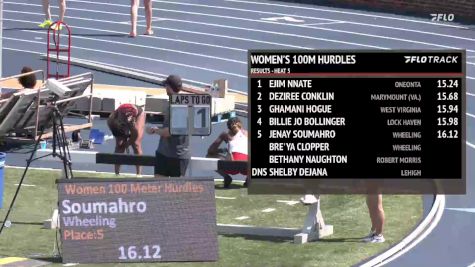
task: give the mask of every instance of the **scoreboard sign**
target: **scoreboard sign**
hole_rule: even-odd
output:
[[[446,51],[360,51],[253,51],[249,53],[250,111],[250,164],[253,182],[265,179],[398,179],[404,180],[431,179],[465,180],[465,51],[456,50]]]
[[[143,179],[126,180],[110,179],[74,179],[74,180],[59,180],[59,207],[63,262],[76,263],[188,261],[216,261],[218,257],[218,248],[216,226],[216,212],[213,180]]]
[[[170,107],[170,131],[172,135],[189,135],[189,134],[197,136],[207,136],[211,134],[211,109],[212,97],[208,94],[176,94],[171,96]]]

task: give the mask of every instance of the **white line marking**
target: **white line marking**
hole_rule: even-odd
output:
[[[269,213],[275,211],[275,209],[273,208],[268,208],[263,210],[260,212]]]
[[[251,218],[247,216],[240,216],[242,217],[237,217],[234,219],[239,220],[243,220]]]
[[[412,248],[424,240],[433,230],[438,224],[444,212],[445,204],[445,195],[436,195],[441,198],[438,207],[438,208],[435,212],[434,219],[430,222],[426,222],[426,227],[428,223],[428,228],[424,232],[420,233],[423,229],[422,227],[418,233],[414,231],[406,238],[395,246],[390,249],[397,252],[387,258],[378,260],[378,256],[370,261],[360,266],[382,266],[392,261],[411,250]],[[408,240],[406,243],[413,240],[413,242],[407,244],[403,244],[404,240]],[[414,239],[413,238],[415,234],[421,234]],[[421,224],[418,226],[422,226],[422,222]],[[385,253],[389,251],[388,249]]]
[[[96,41],[123,45],[135,47],[145,48],[155,50],[159,50],[176,53],[189,55],[214,59],[232,62],[247,65],[247,61],[242,61],[218,57],[195,53],[188,52],[177,50],[157,47],[155,46],[149,46],[123,42],[107,40],[100,39],[87,37],[78,36],[73,35],[72,38],[75,39],[80,39]],[[19,20],[3,19],[7,21],[12,21],[36,24],[37,22],[23,20]],[[47,32],[41,32],[29,30],[21,30],[21,31],[34,33],[38,33],[42,34],[47,35]],[[75,28],[90,29],[86,27],[79,27],[75,26]]]
[[[152,18],[152,22],[166,21],[168,19],[162,18]],[[146,20],[139,20],[136,22],[146,22]],[[129,21],[127,21],[122,23],[125,23],[123,24],[127,23],[127,24],[131,22]]]
[[[425,45],[444,48],[455,49],[462,49],[458,47],[449,46],[425,42],[393,37],[371,34],[350,31],[333,29],[318,27],[284,23],[278,22],[266,21],[229,16],[215,15],[203,13],[195,12],[187,12],[176,10],[165,9],[161,9],[162,11],[178,13],[183,13],[201,16],[207,16],[221,18],[263,23],[279,25],[285,25],[295,27],[320,30],[362,36],[374,38],[384,39]],[[277,34],[282,35],[288,35],[290,34],[279,32],[275,32],[253,29],[230,26],[211,23],[207,23],[194,21],[190,21],[177,19],[168,19],[171,21],[205,25],[209,26],[229,28],[245,30],[260,32]],[[362,44],[345,42],[351,44],[360,46],[373,47],[375,46],[371,46]],[[464,49],[470,52],[475,52],[475,50]],[[302,38],[304,37],[296,35]],[[330,39],[326,39],[327,42]]]
[[[215,196],[216,199],[223,199],[230,200],[234,200],[237,198],[235,197],[229,197]]]
[[[261,20],[268,21],[277,21],[282,20],[288,22],[298,23],[302,23],[306,21],[305,20],[301,20],[288,16],[285,16],[281,17],[277,17],[261,18]]]
[[[31,187],[36,187],[36,185],[28,184],[22,184],[22,186]],[[20,184],[15,184],[13,185],[17,186]]]
[[[190,6],[194,6],[205,7],[209,8],[231,10],[238,11],[242,11],[250,13],[268,14],[272,15],[289,16],[295,16],[299,18],[306,19],[322,20],[327,21],[338,23],[345,23],[370,27],[390,29],[404,31],[426,34],[441,36],[452,38],[462,39],[464,40],[475,41],[475,39],[458,36],[423,31],[404,28],[394,27],[374,24],[362,23],[351,21],[341,21],[337,20],[318,17],[306,16],[291,14],[271,12],[256,10],[245,9],[228,7],[217,6],[197,4],[183,3],[164,1],[154,1],[157,2],[171,4]],[[314,23],[317,25],[331,24],[333,23],[320,23],[322,24]],[[304,24],[307,26],[314,25],[312,24]],[[436,24],[439,26],[441,24]]]
[[[87,48],[79,47],[75,46],[71,46],[71,48],[90,51],[108,54],[120,56],[133,58],[146,60],[154,62],[158,62],[185,67],[193,69],[205,70],[206,71],[224,74],[237,77],[239,78],[243,78],[247,79],[247,75],[243,75],[217,70],[185,64],[182,63],[172,62],[164,60],[154,59],[146,57],[138,56],[127,54],[102,50]],[[23,42],[34,43],[43,45],[43,43],[41,42],[24,40],[15,38],[3,37],[3,39]]]
[[[472,263],[472,264],[467,267],[475,267],[475,262]]]
[[[12,48],[4,47],[1,48],[3,49],[15,51],[29,53],[41,55],[45,54],[44,53],[32,51],[25,50]]]
[[[40,37],[34,37],[35,40],[42,40],[44,38]]]
[[[282,203],[284,203],[288,205],[292,206],[300,202],[298,201],[293,201],[281,200],[277,200],[277,202]]]
[[[470,113],[466,113],[466,115],[470,117],[475,118],[475,115],[474,115]]]
[[[467,56],[467,58],[475,58],[475,56]]]
[[[154,29],[172,31],[177,32],[188,33],[198,35],[210,36],[229,39],[236,40],[240,40],[250,42],[260,43],[293,48],[304,49],[312,49],[314,48],[301,46],[272,42],[246,38],[230,36],[202,32],[182,30],[178,29],[159,27],[153,27]],[[209,44],[200,43],[188,41],[178,40],[173,39],[169,38],[159,37],[149,35],[140,36],[140,37],[166,40],[178,42],[190,43],[229,49],[238,51],[242,51],[247,53],[247,49],[234,48]],[[102,20],[87,18],[67,16],[69,17],[67,18],[89,21],[101,22],[105,23],[116,24],[122,24],[119,22],[115,22],[106,20]],[[44,16],[44,15],[40,13],[26,12],[10,10],[4,10],[4,12],[16,13],[20,13],[33,15]],[[95,30],[107,32],[115,32],[113,31],[102,30],[90,28],[91,30]],[[39,6],[41,5],[27,4],[21,4],[24,5],[30,5]],[[138,24],[138,26],[145,27],[145,25]],[[121,32],[117,32],[115,33],[129,34]],[[89,11],[92,12],[99,12],[97,11]],[[18,4],[17,2],[12,4]],[[126,15],[118,13],[116,14]]]
[[[234,29],[248,31],[258,32],[292,37],[296,37],[306,39],[317,40],[335,43],[339,43],[365,47],[371,48],[384,49],[390,49],[382,47],[357,43],[342,41],[330,39],[307,36],[295,34],[285,33],[272,31],[260,30],[252,28],[245,28],[233,26],[223,25],[211,23],[198,22],[194,21],[180,20],[168,18],[169,21],[173,21],[197,25],[198,24],[208,26],[212,26],[222,28]],[[289,24],[273,22],[266,22],[258,20],[241,19],[256,22],[269,23],[279,25],[291,25]],[[41,16],[42,14],[38,13],[4,10],[4,12],[21,13],[32,14]],[[190,13],[179,11],[173,10],[169,10],[161,9],[163,11],[182,13]],[[103,11],[81,10],[82,11],[104,13]],[[27,5],[39,6],[41,5],[12,3],[10,4]],[[81,18],[81,19],[89,21],[97,21],[99,20]],[[306,28],[313,29],[318,29],[310,26]],[[80,18],[68,16],[68,18],[73,18],[78,19]],[[224,17],[225,16],[211,15],[210,16]],[[115,14],[124,15],[126,14],[116,13]],[[76,10],[80,10],[82,9],[73,8]],[[94,3],[97,4],[105,4],[103,3]],[[289,45],[284,45],[280,44],[283,46],[287,46]],[[87,2],[86,0],[81,2]],[[110,14],[112,12],[106,12]],[[144,26],[143,24],[138,26]],[[310,47],[305,49],[311,49]],[[116,22],[110,22],[113,23],[118,23]],[[264,42],[259,41],[260,43]]]
[[[465,93],[470,96],[475,96],[475,94],[467,92]]]
[[[378,18],[386,19],[391,20],[397,20],[401,21],[418,23],[435,25],[440,26],[452,27],[455,28],[468,29],[467,27],[442,23],[435,23],[427,21],[416,20],[386,16],[378,15],[368,14],[353,12],[334,10],[319,8],[299,6],[285,5],[284,4],[266,3],[238,0],[223,0],[229,2],[235,2],[253,4],[260,5],[277,6],[289,8],[308,10],[320,11],[325,12],[345,14],[362,16]],[[70,0],[73,1],[75,0]]]
[[[466,144],[472,148],[475,149],[475,145],[467,141],[466,140]]]
[[[331,22],[315,23],[307,24],[303,24],[303,26],[309,26],[324,25],[337,24],[348,23],[345,21],[334,21],[336,22]]]
[[[475,213],[475,208],[446,208],[446,210],[460,211],[464,212]]]

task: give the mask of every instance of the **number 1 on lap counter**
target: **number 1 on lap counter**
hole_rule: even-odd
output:
[[[207,136],[211,134],[211,96],[207,95],[199,95],[199,98],[195,95],[179,95],[179,97],[172,97],[172,101],[170,105],[170,133],[173,135],[186,135],[190,134],[196,136]],[[198,102],[201,104],[192,104]],[[200,98],[200,101],[195,100]],[[191,123],[188,121],[191,120]]]

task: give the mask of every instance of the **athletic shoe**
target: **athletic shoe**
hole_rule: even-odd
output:
[[[365,242],[370,242],[374,235],[375,235],[375,231],[371,230],[370,229],[370,233],[366,236],[362,238],[362,241]]]
[[[53,21],[49,20],[44,20],[44,22],[38,25],[39,27],[44,28],[49,28],[49,26],[53,24]]]
[[[385,242],[385,239],[383,235],[382,234],[378,235],[375,234],[368,242],[369,243],[381,243]]]

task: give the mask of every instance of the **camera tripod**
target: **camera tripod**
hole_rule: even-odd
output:
[[[17,188],[8,210],[0,228],[0,234],[1,234],[5,226],[9,227],[10,222],[7,221],[19,192],[27,173],[31,163],[39,159],[44,158],[50,156],[57,157],[63,162],[64,174],[66,179],[70,179],[73,178],[73,174],[71,164],[71,158],[67,141],[66,133],[64,127],[63,121],[63,117],[61,113],[55,103],[53,102],[50,108],[52,109],[50,117],[53,123],[52,128],[52,152],[49,154],[34,158],[45,129],[45,126],[42,126],[41,128],[39,137],[35,140],[34,148],[28,160],[27,159],[27,164]]]

